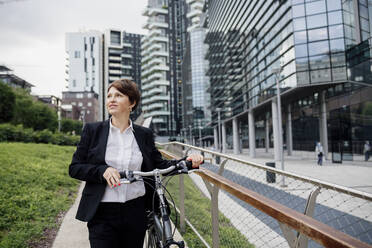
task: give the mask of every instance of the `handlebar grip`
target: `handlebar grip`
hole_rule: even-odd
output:
[[[185,163],[188,170],[194,169],[192,167],[192,161],[190,160],[186,160]]]
[[[126,176],[125,171],[121,171],[119,172],[120,176],[121,180],[122,178],[126,178]]]

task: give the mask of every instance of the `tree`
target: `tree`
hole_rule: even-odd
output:
[[[58,122],[57,113],[52,109],[43,103],[35,101],[27,92],[21,89],[16,89],[15,92],[16,97],[14,115],[12,122],[15,124],[21,124],[27,128],[32,128],[35,130],[39,130],[48,129],[51,131],[55,131],[58,126]]]
[[[15,97],[15,95],[10,87],[1,81],[0,82],[0,123],[4,123],[9,122],[11,121],[14,115]]]

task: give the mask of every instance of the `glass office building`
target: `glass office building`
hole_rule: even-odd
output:
[[[217,108],[221,108],[221,118],[227,131],[227,146],[233,146],[234,131],[242,141],[238,148],[249,147],[253,150],[258,147],[277,146],[278,133],[275,122],[278,112],[275,112],[277,90],[276,83],[278,79],[281,98],[282,126],[284,130],[283,137],[289,153],[293,150],[313,150],[317,141],[321,141],[326,151],[332,152],[332,158],[338,161],[353,158],[353,154],[361,153],[365,140],[372,140],[370,107],[372,103],[371,78],[371,15],[372,2],[359,0],[324,0],[310,1],[298,0],[276,1],[248,1],[240,0],[234,1],[211,0],[207,9],[209,30],[205,42],[210,46],[206,57],[209,61],[209,71],[213,127],[217,126]]]
[[[197,137],[198,144],[201,145],[202,140],[205,144],[213,137],[210,135],[212,131],[210,127],[206,125],[211,122],[210,99],[210,94],[206,91],[209,87],[209,77],[205,75],[208,66],[208,62],[205,58],[205,54],[207,50],[207,46],[204,42],[207,29],[203,27],[201,22],[202,16],[202,11],[204,4],[204,0],[187,0],[186,3],[188,4],[187,13],[188,24],[186,41],[187,47],[182,65],[183,97],[183,136],[186,137],[189,142],[191,142],[190,137]]]

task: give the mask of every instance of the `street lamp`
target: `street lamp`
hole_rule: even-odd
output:
[[[199,146],[202,147],[202,143],[200,142],[202,142],[201,139],[201,128],[202,130],[201,120],[199,120],[199,129],[198,127],[199,131]]]
[[[189,125],[190,133],[190,145],[194,145],[192,143],[192,127],[193,126]]]
[[[280,88],[279,84],[280,78],[280,74],[282,70],[282,67],[278,68],[276,68],[272,69],[272,72],[275,73],[276,80],[277,96],[277,102],[278,122],[278,126],[279,146],[279,155],[281,163],[281,170],[285,171],[284,170],[284,157],[283,144],[282,125],[282,118],[281,107]],[[282,177],[282,184],[281,186],[285,187],[285,179],[283,175]]]
[[[222,137],[221,132],[221,118],[220,113],[222,109],[220,108],[216,108],[216,110],[218,113],[218,139],[219,147],[219,151],[222,152],[222,139],[221,135]]]

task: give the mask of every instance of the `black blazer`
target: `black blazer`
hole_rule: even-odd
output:
[[[105,162],[105,156],[107,143],[109,132],[109,120],[95,123],[87,123],[84,127],[81,135],[81,139],[73,156],[72,161],[69,167],[69,176],[86,182],[78,209],[76,218],[82,221],[88,221],[92,219],[104,194],[107,183],[103,175],[108,166]],[[143,157],[143,162],[141,166],[141,171],[150,171],[156,168],[166,168],[177,163],[177,160],[164,160],[155,146],[153,134],[150,129],[133,124],[134,134],[136,140]],[[152,209],[153,189],[149,185],[145,184],[146,191],[145,195],[146,203],[146,209]]]

